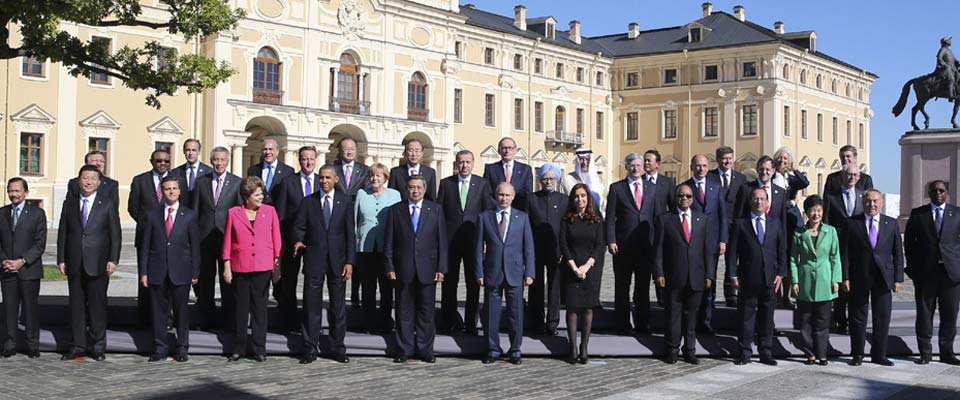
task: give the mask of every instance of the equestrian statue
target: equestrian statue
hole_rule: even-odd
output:
[[[924,117],[924,129],[929,129],[929,116],[924,109],[926,103],[932,98],[942,98],[954,103],[951,121],[953,128],[960,128],[956,121],[956,117],[960,108],[960,101],[958,101],[958,71],[960,65],[950,48],[952,40],[952,36],[946,36],[940,40],[941,46],[937,54],[936,68],[934,72],[910,80],[904,85],[899,100],[893,108],[893,114],[898,117],[905,108],[909,94],[909,87],[913,87],[917,102],[911,110],[911,123],[914,130],[920,130],[916,123],[916,116],[919,111]]]

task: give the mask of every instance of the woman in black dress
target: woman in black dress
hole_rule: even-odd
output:
[[[599,296],[605,246],[602,220],[588,185],[580,183],[574,186],[570,192],[567,211],[561,223],[559,242],[563,260],[560,265],[563,303],[566,307],[566,319],[570,349],[568,363],[586,364],[588,360],[588,344],[592,323],[592,309],[600,305]],[[579,348],[579,357],[576,339],[579,321],[581,332],[581,342]]]

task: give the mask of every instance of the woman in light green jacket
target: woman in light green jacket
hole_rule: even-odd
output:
[[[816,194],[806,198],[803,205],[807,220],[804,231],[794,233],[790,259],[793,292],[797,299],[801,321],[802,349],[807,358],[805,364],[810,365],[817,363],[824,365],[828,364],[827,358],[832,299],[836,299],[842,277],[842,271],[837,233],[835,228],[822,223],[823,211],[823,199]]]

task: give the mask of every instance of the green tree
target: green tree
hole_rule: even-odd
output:
[[[182,86],[192,94],[225,82],[235,71],[225,62],[218,63],[213,59],[200,55],[179,53],[163,47],[155,41],[146,42],[140,47],[124,46],[112,54],[104,40],[83,40],[60,29],[62,24],[78,24],[100,27],[142,27],[165,31],[184,38],[189,42],[235,28],[244,14],[242,10],[231,10],[227,0],[159,0],[168,10],[165,20],[156,20],[145,17],[139,0],[0,0],[0,59],[10,59],[24,56],[61,63],[74,76],[103,73],[121,80],[131,89],[149,91],[145,103],[156,108],[160,107],[159,96],[172,94]],[[11,29],[19,29],[23,38],[17,47],[11,46],[10,37]]]

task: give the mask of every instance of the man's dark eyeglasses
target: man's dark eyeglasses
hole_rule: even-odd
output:
[[[693,198],[693,195],[691,194],[677,194],[678,198]]]
[[[156,159],[152,161],[155,163],[169,163],[170,161],[171,160],[161,159]]]
[[[946,189],[938,188],[934,188],[936,189],[931,189],[931,192],[940,193],[946,193],[947,191]]]

